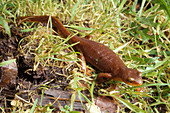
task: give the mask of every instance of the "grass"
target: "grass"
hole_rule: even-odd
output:
[[[106,96],[113,96],[126,106],[121,108],[121,112],[125,112],[126,107],[135,112],[143,111],[150,112],[159,112],[163,105],[167,112],[170,111],[170,70],[170,34],[169,36],[170,28],[170,23],[169,19],[170,15],[169,3],[168,0],[154,0],[154,2],[149,1],[151,5],[150,9],[146,9],[145,4],[146,0],[144,0],[138,12],[136,9],[137,1],[125,5],[127,0],[117,1],[106,0],[104,1],[99,0],[93,1],[88,0],[82,1],[76,1],[72,0],[66,1],[50,1],[45,0],[39,1],[31,0],[13,1],[8,0],[0,2],[0,13],[1,11],[0,19],[3,20],[0,24],[5,28],[7,34],[11,35],[9,29],[10,27],[5,23],[12,22],[16,23],[16,17],[20,16],[45,15],[49,15],[56,16],[63,22],[65,26],[69,27],[68,29],[73,32],[79,33],[83,36],[88,35],[92,35],[94,41],[102,43],[114,50],[124,61],[124,62],[128,67],[137,69],[141,71],[143,75],[143,79],[144,83],[141,87],[143,88],[143,92],[137,92],[134,87],[122,84],[119,84],[121,98],[116,96],[105,89],[100,90],[105,92],[104,94],[99,92],[99,94]],[[69,49],[70,53],[63,52],[63,50],[73,46],[68,44],[67,42],[70,37],[64,39],[61,37],[47,33],[49,26],[43,27],[39,24],[37,28],[32,29],[31,25],[26,23],[23,29],[25,29],[23,32],[35,30],[34,34],[24,38],[23,41],[29,42],[24,46],[20,47],[21,53],[22,51],[26,57],[31,54],[35,56],[34,71],[40,65],[44,65],[62,67],[61,62],[66,62],[64,69],[72,65],[69,61],[78,61],[77,54],[73,49]],[[76,81],[83,80],[87,76],[83,76],[83,73],[75,73],[70,76],[74,82],[73,88],[80,96],[84,94],[80,93],[82,89],[78,86]],[[90,87],[89,92],[93,98],[94,83],[88,82]],[[135,99],[139,101],[131,104],[129,101]],[[38,45],[36,41],[40,41]],[[72,110],[73,105],[72,103],[71,108]],[[55,54],[58,57],[54,57]],[[74,94],[73,96],[73,102],[74,100]]]

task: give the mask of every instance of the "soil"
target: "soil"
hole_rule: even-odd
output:
[[[62,106],[69,105],[70,103],[70,99],[72,95],[71,91],[73,91],[66,87],[70,86],[69,85],[70,79],[67,79],[67,76],[63,76],[62,74],[66,74],[71,73],[61,68],[51,67],[47,66],[43,66],[39,65],[35,71],[33,71],[34,60],[34,56],[33,55],[29,55],[29,57],[25,57],[25,55],[20,51],[19,46],[25,45],[27,42],[22,41],[20,45],[20,41],[24,38],[34,33],[30,32],[20,32],[20,27],[16,27],[14,23],[8,23],[11,28],[11,37],[8,36],[3,28],[0,28],[0,62],[7,61],[7,60],[16,59],[16,61],[8,65],[0,67],[0,85],[1,89],[0,96],[0,106],[3,107],[5,112],[12,112],[14,107],[12,104],[13,101],[20,100],[21,102],[25,101],[33,104],[37,97],[39,105],[40,103],[41,97],[43,91],[45,91],[44,94],[43,103],[40,104],[42,105],[48,105],[50,101],[52,104],[53,102],[52,108],[55,108],[55,111],[58,111],[61,107]],[[79,99],[80,98],[76,98],[76,102],[74,105],[74,110],[76,110],[80,111],[84,110]],[[43,84],[47,84],[48,81],[48,87],[50,87],[50,89],[44,90],[45,85]],[[30,106],[24,108],[24,110],[28,110]],[[83,98],[83,103],[86,103],[84,99]],[[70,70],[74,69],[70,66]],[[56,101],[56,98],[58,98],[58,101]],[[58,74],[55,73],[57,72]]]

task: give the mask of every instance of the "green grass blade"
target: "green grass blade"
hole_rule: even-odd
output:
[[[9,27],[7,22],[1,15],[0,17],[0,23],[4,28],[6,31],[6,32],[9,36],[10,38],[11,36],[10,27]]]
[[[110,95],[113,97],[118,100],[131,110],[137,113],[147,113],[147,112],[134,105],[123,99],[117,96],[113,95]]]
[[[13,62],[17,60],[15,59],[10,59],[12,60],[5,61],[0,63],[0,67],[3,66],[13,63]]]
[[[165,1],[166,0],[155,0],[151,2],[160,4],[160,9],[164,9],[167,13],[169,18],[170,16],[170,4],[169,0]]]
[[[31,109],[30,113],[34,113],[34,111],[38,101],[38,98],[37,98],[34,103],[34,104]]]
[[[79,4],[79,0],[78,0],[74,7],[73,8],[71,13],[72,15],[70,21],[74,18],[75,14],[75,12]]]

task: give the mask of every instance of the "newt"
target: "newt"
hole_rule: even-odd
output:
[[[85,63],[85,59],[87,61],[101,71],[103,72],[101,73],[99,73],[97,77],[97,78],[99,81],[99,82],[103,80],[103,78],[106,78],[118,81],[121,81],[129,85],[135,86],[139,86],[143,84],[142,76],[141,72],[140,72],[137,70],[129,68],[126,66],[116,53],[115,53],[108,47],[103,44],[90,40],[86,38],[81,38],[77,36],[73,36],[74,35],[68,31],[58,19],[52,16],[51,15],[52,25],[53,29],[61,36],[64,38],[67,38],[68,36],[72,36],[70,39],[69,38],[69,43],[75,43],[79,42],[79,43],[75,45],[76,50],[78,50],[81,54],[81,58]],[[23,17],[18,17],[17,20],[21,20],[23,22],[27,21],[31,22],[35,22],[40,23],[38,22],[47,23],[49,19],[49,16],[25,16]]]

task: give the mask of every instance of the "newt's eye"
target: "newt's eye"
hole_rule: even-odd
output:
[[[128,80],[129,84],[130,83],[134,82],[134,78],[129,77]]]

